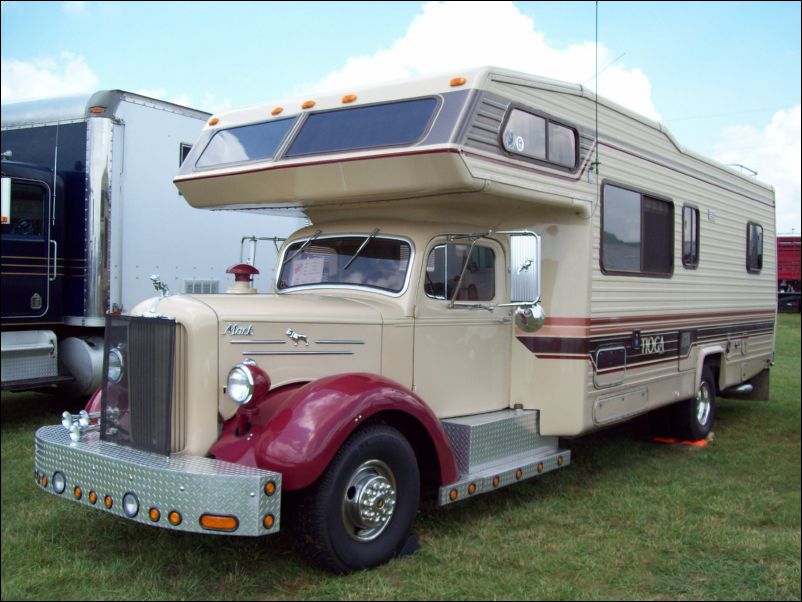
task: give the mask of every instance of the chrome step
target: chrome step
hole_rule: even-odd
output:
[[[532,478],[570,464],[570,451],[558,449],[558,437],[543,437],[539,435],[539,412],[531,410],[503,410],[497,412],[446,419],[441,422],[454,450],[461,476],[457,482],[441,487],[439,491],[439,504],[445,505]]]

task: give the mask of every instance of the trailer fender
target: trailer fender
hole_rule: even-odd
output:
[[[320,477],[349,436],[363,424],[381,414],[391,417],[401,415],[412,419],[425,430],[434,448],[439,465],[440,480],[443,485],[458,481],[459,473],[451,445],[439,421],[426,403],[403,386],[379,375],[363,373],[355,373],[321,378],[308,384],[291,386],[271,391],[256,408],[241,408],[235,416],[226,423],[220,438],[210,451],[215,458],[248,465],[281,473],[283,490],[298,490],[309,486]],[[244,423],[247,431],[239,431]]]

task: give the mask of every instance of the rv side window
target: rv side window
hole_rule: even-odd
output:
[[[434,299],[451,300],[467,260],[468,262],[456,301],[491,301],[495,296],[495,254],[491,248],[478,245],[474,246],[472,253],[470,244],[450,244],[436,246],[430,253],[427,259],[424,289],[427,296]]]
[[[747,271],[751,273],[757,273],[761,271],[763,266],[763,226],[751,222],[747,224]]]
[[[32,182],[25,182],[13,179],[11,190],[10,217],[7,223],[2,223],[2,238],[12,237],[16,239],[43,240],[44,226],[46,219],[45,215],[47,207],[48,190],[45,185]]]
[[[683,265],[687,268],[697,268],[699,261],[699,212],[698,208],[687,205],[683,207],[683,228],[682,255]]]
[[[638,275],[659,277],[670,276],[673,271],[674,208],[672,202],[656,198],[642,193],[607,184],[603,188],[602,215],[601,266],[604,273],[616,273],[626,275]]]
[[[511,153],[568,168],[575,168],[577,161],[577,135],[575,130],[540,116],[517,109],[513,109],[510,114],[505,126],[502,136],[504,148]]]

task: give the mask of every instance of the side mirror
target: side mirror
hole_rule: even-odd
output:
[[[514,320],[517,327],[526,332],[532,333],[542,328],[545,322],[545,312],[539,304],[533,305],[519,306],[514,313]]]
[[[525,231],[504,232],[509,235],[510,247],[510,303],[504,305],[515,306],[514,320],[517,327],[526,332],[534,332],[538,330],[544,325],[546,317],[545,312],[540,305],[540,283],[541,259],[540,236],[533,232]]]
[[[509,234],[510,238],[510,302],[514,304],[528,304],[533,305],[538,303],[540,299],[540,237],[532,232],[517,232]]]

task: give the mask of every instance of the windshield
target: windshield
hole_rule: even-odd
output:
[[[295,241],[285,251],[277,286],[279,290],[310,286],[337,286],[344,285],[374,288],[393,293],[399,293],[405,288],[411,255],[410,243],[399,239],[378,237],[369,234],[319,238]]]

